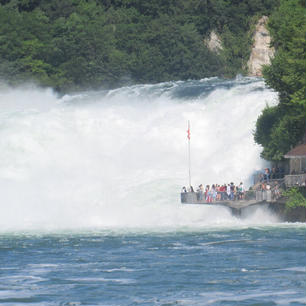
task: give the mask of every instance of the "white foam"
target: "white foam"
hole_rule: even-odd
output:
[[[91,283],[107,282],[123,284],[130,284],[135,283],[137,282],[133,279],[119,278],[111,278],[93,277],[84,277],[80,278],[74,278],[66,279],[66,280],[74,282],[87,283]]]
[[[228,88],[217,79],[209,79],[196,82],[172,82],[154,85],[141,85],[122,88],[107,92],[86,93],[59,98],[50,91],[32,88],[5,89],[0,95],[0,116],[2,120],[0,132],[0,168],[1,202],[0,231],[31,230],[55,230],[80,228],[177,227],[229,226],[251,224],[270,224],[276,222],[275,218],[264,211],[258,211],[256,217],[252,216],[243,221],[232,216],[229,210],[223,207],[211,207],[181,206],[179,198],[180,187],[187,184],[187,145],[186,136],[187,120],[191,121],[192,176],[194,185],[244,181],[246,185],[251,183],[253,172],[263,167],[263,162],[259,156],[261,148],[254,143],[252,134],[256,119],[267,103],[274,105],[277,101],[276,94],[265,87],[262,80],[227,81]],[[215,86],[208,94],[204,92],[195,97],[175,98],[177,90],[183,90],[189,86],[201,87],[209,82]]]

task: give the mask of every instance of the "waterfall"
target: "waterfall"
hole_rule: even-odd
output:
[[[276,220],[265,211],[261,211],[245,220],[237,220],[226,207],[185,206],[180,204],[179,192],[182,186],[188,184],[187,121],[191,121],[191,165],[192,185],[220,183],[243,181],[246,187],[252,183],[252,174],[264,166],[264,162],[260,157],[261,148],[254,142],[252,134],[255,128],[256,119],[266,105],[276,105],[277,94],[264,86],[263,79],[238,77],[234,80],[224,80],[217,78],[162,83],[151,85],[137,85],[111,90],[104,90],[67,95],[59,97],[49,89],[41,89],[31,86],[15,88],[0,86],[1,125],[0,130],[0,175],[1,195],[0,231],[15,230],[98,228],[109,227],[152,227],[209,226],[227,224],[270,223]]]

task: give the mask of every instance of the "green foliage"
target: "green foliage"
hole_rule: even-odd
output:
[[[305,192],[305,188],[301,189],[300,189],[296,187],[292,187],[284,192],[283,193],[284,196],[288,197],[288,199],[286,202],[286,210],[288,211],[298,207],[305,207],[306,209],[306,201]]]
[[[273,45],[277,51],[271,65],[265,67],[263,73],[267,84],[279,93],[279,104],[271,108],[266,108],[258,119],[256,124],[255,141],[263,146],[262,156],[266,159],[275,161],[283,159],[283,155],[289,151],[294,146],[301,142],[305,134],[306,116],[306,57],[305,53],[306,43],[306,11],[304,2],[297,0],[281,0],[280,6],[272,15],[268,25],[273,38]]]
[[[272,132],[273,127],[274,123],[278,120],[279,116],[279,109],[276,107],[271,107],[267,106],[259,117],[257,121],[256,126],[255,141],[263,145],[263,146],[267,146],[269,143],[271,139],[270,140],[270,135]]]
[[[302,107],[298,106],[286,113],[280,106],[276,106],[272,107],[266,107],[257,120],[256,125],[256,130],[254,135],[255,141],[263,146],[262,157],[268,160],[279,161],[283,159],[284,154],[288,152],[292,147],[296,145],[298,140],[302,139],[305,132],[305,128],[306,122],[304,113]]]
[[[189,0],[154,0],[150,1],[136,0],[14,0],[0,0],[0,77],[14,83],[33,79],[44,85],[53,87],[61,91],[120,86],[130,82],[158,82],[172,80],[196,79],[212,76],[233,76],[242,72],[249,54],[251,45],[250,34],[250,26],[257,15],[268,14],[279,0]],[[224,50],[218,54],[209,51],[204,42],[212,29],[221,34]],[[296,100],[301,95],[296,94]]]

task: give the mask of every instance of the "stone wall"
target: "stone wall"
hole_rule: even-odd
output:
[[[274,203],[269,203],[269,209],[275,213],[283,222],[306,222],[306,208],[304,207],[297,207],[293,209],[287,210],[286,211],[286,206],[284,202],[279,201]]]

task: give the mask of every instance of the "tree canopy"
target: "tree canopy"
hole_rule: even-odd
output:
[[[305,136],[306,116],[306,58],[305,54],[306,42],[306,16],[305,1],[297,0],[281,0],[279,8],[274,12],[270,18],[268,26],[273,39],[273,45],[277,51],[271,65],[265,67],[263,73],[267,84],[279,93],[279,105],[272,107],[267,107],[258,119],[256,124],[255,141],[263,146],[263,150],[262,155],[265,159],[277,161],[283,159],[283,155],[289,151],[294,146],[301,142]]]
[[[150,1],[130,0],[0,0],[0,78],[12,83],[16,83],[31,79],[36,80],[39,84],[52,87],[60,91],[78,90],[104,87],[116,87],[131,83],[158,82],[172,80],[196,79],[212,76],[231,76],[244,71],[251,47],[250,29],[256,16],[267,15],[278,4],[278,0],[155,0]],[[213,29],[222,36],[223,50],[218,54],[211,52],[203,41],[210,33]]]

